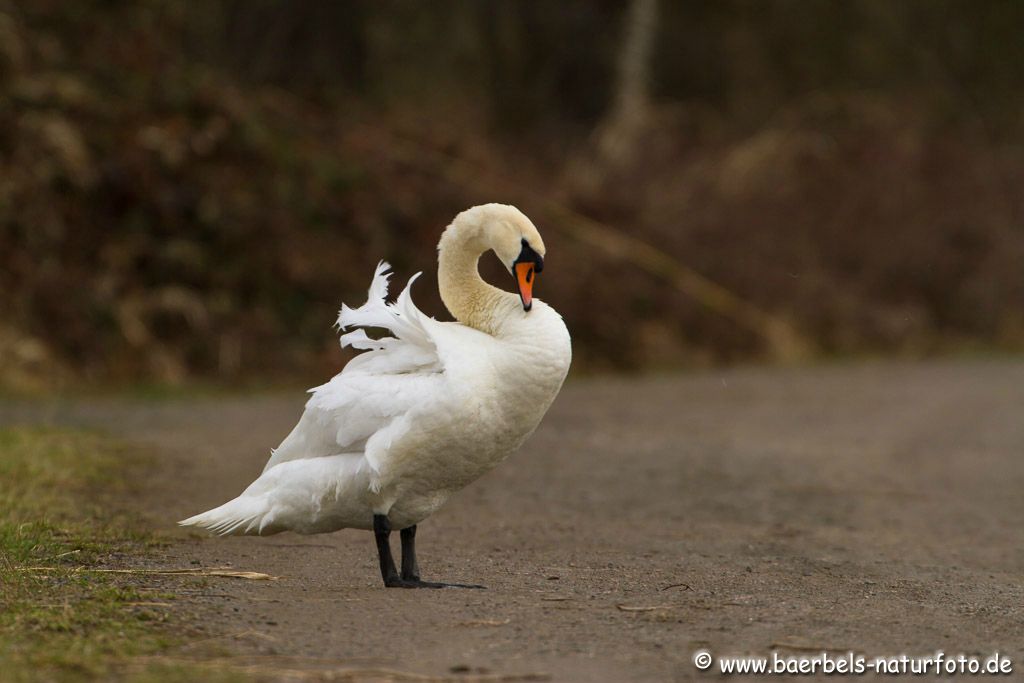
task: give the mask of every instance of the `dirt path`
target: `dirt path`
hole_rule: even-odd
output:
[[[371,536],[354,530],[316,537],[208,539],[184,533],[157,561],[170,566],[228,565],[280,575],[277,582],[219,580],[185,586],[183,605],[226,652],[243,662],[256,661],[276,669],[366,667],[438,675],[464,671],[502,675],[548,673],[557,681],[681,681],[697,675],[690,656],[701,647],[720,654],[855,650],[867,655],[1009,652],[1023,672],[1024,611],[1024,363],[995,361],[920,365],[878,364],[798,370],[739,370],[669,378],[571,381],[528,446],[419,527],[421,563],[425,578],[486,584],[488,591],[406,591],[381,588]],[[286,395],[146,403],[3,404],[0,420],[98,424],[155,445],[164,460],[152,479],[140,482],[151,518],[161,526],[234,497],[259,472],[267,456],[300,415],[304,396],[298,391]]]

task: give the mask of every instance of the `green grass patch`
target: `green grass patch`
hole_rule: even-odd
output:
[[[91,432],[30,428],[0,428],[0,667],[4,681],[153,680],[210,680],[210,671],[199,672],[188,665],[165,666],[145,663],[145,656],[158,656],[178,640],[169,624],[167,605],[175,595],[152,590],[132,575],[98,573],[89,569],[124,566],[123,558],[143,554],[160,540],[131,522],[118,505],[132,478],[144,465],[144,458],[122,442]]]

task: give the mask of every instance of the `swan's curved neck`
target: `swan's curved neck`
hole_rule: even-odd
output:
[[[510,301],[517,301],[515,296],[485,282],[478,273],[478,259],[489,247],[484,238],[484,227],[480,224],[456,220],[444,232],[439,243],[438,276],[439,291],[443,302],[453,316],[461,323],[492,335],[496,333]]]

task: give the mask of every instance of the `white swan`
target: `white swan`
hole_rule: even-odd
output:
[[[413,303],[409,292],[415,275],[394,304],[385,304],[390,266],[382,262],[374,274],[366,304],[354,310],[342,305],[337,326],[355,329],[341,336],[342,345],[365,350],[329,382],[313,390],[301,420],[273,453],[263,472],[239,497],[217,508],[182,521],[182,525],[202,527],[221,534],[271,534],[289,530],[305,534],[330,532],[345,528],[374,530],[385,586],[436,587],[447,585],[421,581],[414,551],[415,526],[442,506],[450,496],[499,464],[534,431],[560,389],[571,361],[570,336],[558,312],[531,296],[535,276],[542,270],[545,247],[536,227],[512,205],[488,204],[463,211],[445,230],[439,242],[438,276],[441,299],[458,322],[439,322],[422,314]],[[517,280],[518,296],[484,283],[477,270],[478,258],[490,248]],[[397,571],[388,541],[391,528],[401,529],[402,567]],[[393,336],[371,339],[363,328],[385,328]]]

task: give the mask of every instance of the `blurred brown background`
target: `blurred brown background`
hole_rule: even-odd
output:
[[[576,370],[661,369],[744,361],[778,362],[853,355],[1018,352],[1024,349],[1024,5],[1017,1],[885,0],[458,2],[110,1],[0,0],[0,384],[17,387],[68,383],[320,380],[343,360],[331,325],[340,302],[361,303],[376,261],[391,260],[399,286],[415,269],[428,271],[414,294],[423,309],[443,317],[432,279],[436,238],[458,210],[486,201],[513,202],[531,216],[545,236],[550,256],[538,293],[562,312],[575,338]],[[508,276],[492,263],[485,272],[499,284]]]

